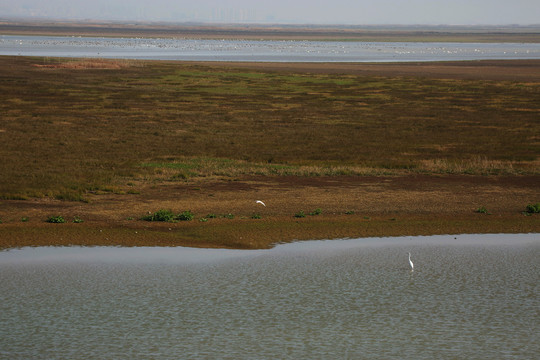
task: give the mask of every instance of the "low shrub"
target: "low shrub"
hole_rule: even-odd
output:
[[[154,213],[143,217],[142,220],[149,221],[172,222],[171,221],[175,220],[175,216],[173,212],[171,210],[161,209]]]
[[[528,204],[526,208],[526,212],[529,214],[533,214],[540,213],[540,203],[535,203],[537,204]]]
[[[142,216],[142,220],[148,221],[169,222],[173,222],[178,220],[183,221],[188,221],[193,219],[194,215],[188,210],[176,215],[170,210],[162,209],[152,214],[149,214],[143,217]]]
[[[305,214],[304,211],[300,210],[302,211],[300,211],[293,216],[296,218],[303,218],[307,216]]]
[[[50,216],[46,221],[46,222],[51,223],[64,223],[66,222],[64,218],[61,216]]]
[[[259,214],[253,213],[255,214],[252,214],[251,218],[254,219],[261,219],[261,215]]]
[[[183,212],[176,217],[177,220],[184,221],[189,221],[193,219],[194,217],[195,216],[191,213],[192,212],[188,210]]]
[[[309,214],[309,215],[314,216],[322,214],[322,210],[319,208],[316,209]]]
[[[482,206],[480,207],[476,210],[475,211],[476,213],[487,214],[491,214],[487,209],[485,206]]]
[[[82,219],[78,217],[74,217],[73,222],[74,223],[82,223],[85,221],[83,220]]]

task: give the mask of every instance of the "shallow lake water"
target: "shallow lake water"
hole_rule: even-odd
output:
[[[17,249],[0,252],[0,359],[332,359],[534,359],[540,354],[540,234],[503,235],[499,234],[312,241],[280,245],[270,250],[251,251],[183,248],[50,247]],[[407,254],[410,250],[415,271],[410,271]]]
[[[258,61],[281,62],[375,62],[420,61],[470,60],[495,59],[540,59],[540,43],[433,43],[411,42],[371,42],[305,41],[235,40],[210,40],[155,38],[108,38],[0,35],[0,55],[11,55],[65,57],[88,57],[111,58],[168,60],[217,61]]]

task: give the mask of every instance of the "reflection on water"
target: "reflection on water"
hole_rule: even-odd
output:
[[[0,358],[13,359],[99,359],[103,358],[126,359],[250,359],[254,358],[273,359],[321,358],[326,359],[372,358],[377,359],[535,358],[540,352],[539,292],[540,268],[540,239],[538,234],[514,235],[438,236],[433,237],[343,240],[306,242],[278,246],[272,250],[246,251],[169,248],[29,248],[0,252]],[[409,271],[407,251],[412,253],[415,271]]]
[[[213,61],[327,62],[372,62],[417,61],[468,60],[495,59],[540,59],[540,43],[432,43],[410,42],[355,42],[321,41],[221,40],[208,40],[186,39],[67,37],[0,35],[0,55],[52,56],[65,57],[87,57],[176,60]]]

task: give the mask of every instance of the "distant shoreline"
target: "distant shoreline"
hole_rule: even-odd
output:
[[[272,24],[191,24],[147,23],[97,22],[78,22],[43,20],[0,20],[0,34],[85,36],[130,37],[151,37],[211,39],[252,39],[311,40],[382,42],[409,42],[413,41],[432,42],[510,42],[533,43],[540,42],[540,25],[522,26],[396,26],[389,25],[379,26],[296,25]]]

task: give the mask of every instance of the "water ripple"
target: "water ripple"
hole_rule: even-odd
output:
[[[469,236],[443,237],[367,239],[306,242],[278,246],[271,250],[249,252],[177,248],[163,252],[156,248],[29,248],[0,252],[0,358],[19,359],[99,359],[104,358],[127,359],[225,359],[370,358],[377,359],[534,358],[540,351],[538,314],[540,270],[539,266],[540,244],[538,234]],[[412,253],[415,270],[410,272],[407,251]]]

